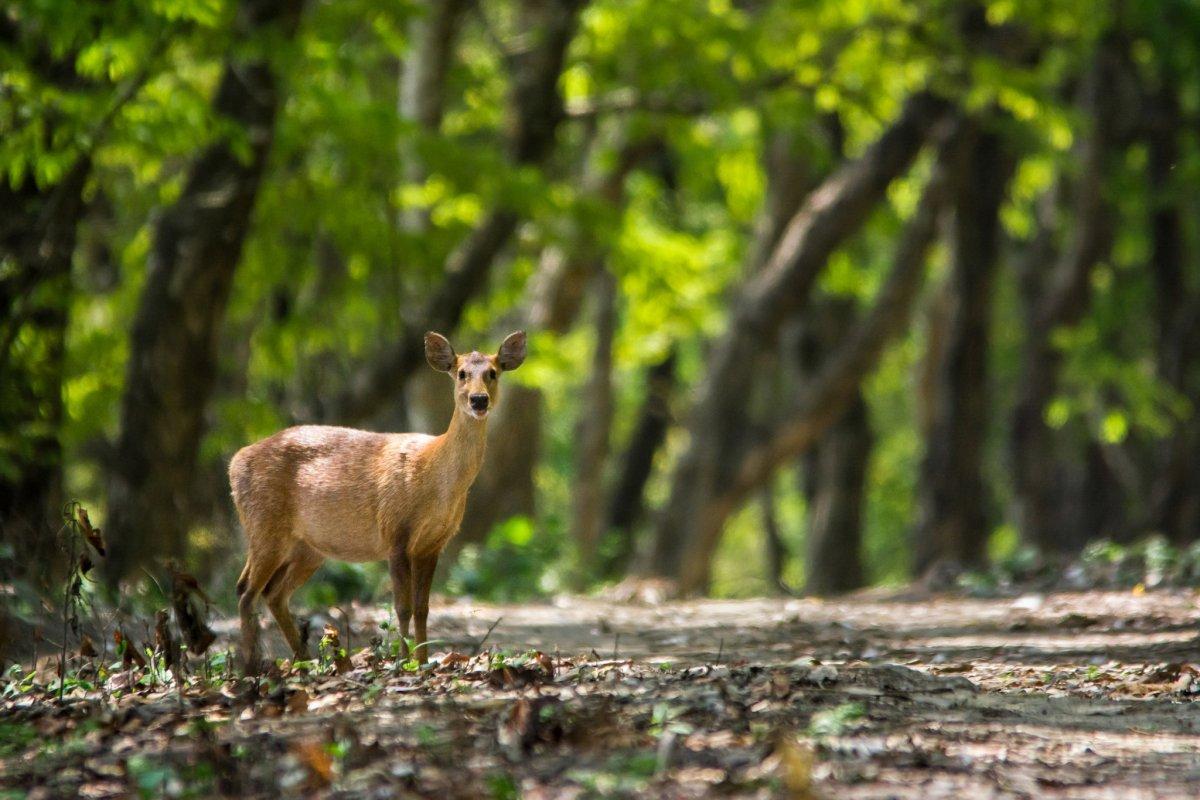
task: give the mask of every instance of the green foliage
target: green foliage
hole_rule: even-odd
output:
[[[517,800],[520,796],[519,788],[516,782],[512,776],[506,773],[496,773],[488,777],[487,783],[491,796],[493,800]]]
[[[368,563],[362,564],[332,561],[327,561],[297,595],[299,600],[306,607],[325,609],[335,608],[355,601],[368,602],[379,599],[385,586],[386,566],[381,563]]]
[[[199,455],[204,511],[192,539],[207,563],[219,564],[235,546],[224,507],[224,465],[239,447],[289,424],[319,419],[374,355],[400,337],[444,279],[451,254],[492,209],[516,212],[522,222],[455,334],[457,342],[490,342],[531,305],[530,287],[551,247],[573,259],[602,260],[620,287],[615,339],[613,452],[618,454],[630,435],[646,368],[671,351],[679,352],[678,421],[705,372],[710,343],[724,331],[769,194],[768,150],[780,135],[805,159],[812,185],[875,140],[910,93],[930,85],[990,121],[1021,156],[1001,212],[1005,259],[1019,259],[1039,228],[1038,205],[1054,187],[1077,180],[1079,146],[1088,130],[1072,92],[1106,30],[1122,24],[1137,76],[1153,89],[1172,81],[1186,120],[1197,115],[1200,15],[1188,0],[1131,5],[1119,19],[1109,5],[1075,0],[993,0],[982,7],[987,23],[1005,32],[982,43],[966,30],[961,3],[894,0],[740,3],[702,0],[595,0],[585,6],[559,85],[569,117],[545,166],[516,165],[510,156],[514,56],[531,42],[519,5],[509,0],[468,9],[445,78],[441,126],[432,132],[400,112],[400,64],[413,53],[411,22],[427,9],[409,2],[311,0],[293,42],[271,33],[243,47],[266,54],[281,76],[284,101],[221,335],[219,377]],[[231,0],[37,0],[5,11],[18,33],[0,48],[0,181],[13,190],[53,191],[76,164],[91,164],[71,275],[39,285],[11,309],[0,334],[0,479],[11,480],[62,445],[66,490],[103,514],[107,449],[116,432],[135,310],[151,262],[157,214],[182,191],[188,163],[221,136],[246,149],[245,134],[212,113],[212,96],[229,50],[239,5]],[[1088,314],[1053,337],[1064,368],[1044,418],[1072,442],[1149,450],[1193,419],[1194,401],[1160,374],[1155,327],[1127,322],[1154,314],[1152,211],[1170,200],[1190,210],[1200,178],[1200,149],[1188,134],[1161,197],[1146,187],[1147,148],[1130,146],[1105,180],[1118,214],[1111,257],[1092,275]],[[595,331],[577,323],[564,333],[531,331],[529,364],[507,379],[539,388],[545,411],[536,478],[538,516],[504,521],[481,543],[465,547],[445,588],[490,599],[523,599],[557,590],[576,555],[567,535],[574,486],[613,477],[575,475],[576,431]],[[863,539],[871,581],[889,583],[906,579],[922,443],[915,383],[927,342],[921,315],[864,384],[875,442],[869,468]],[[896,240],[929,172],[928,159],[893,184],[856,239],[834,254],[816,285],[868,307],[888,272]],[[1024,329],[1019,288],[1011,270],[1002,270],[995,290],[987,477],[1001,531],[1012,500],[1005,445]],[[719,595],[764,593],[761,520],[749,509],[732,519],[714,571]],[[330,565],[301,593],[300,602],[320,608],[381,596],[382,567]],[[805,505],[797,476],[789,469],[774,486],[788,549],[803,553]],[[436,428],[437,410],[418,391],[400,392],[371,426]],[[652,507],[663,502],[671,465],[687,442],[674,430],[646,488]],[[595,188],[631,147],[648,143],[614,200]],[[65,333],[47,333],[28,321],[48,310],[65,316]],[[946,252],[938,247],[930,267],[931,296],[945,276]],[[1070,219],[1049,231],[1055,250],[1070,245]],[[1007,541],[994,554],[999,561],[1019,560],[1021,549]],[[1027,45],[1038,58],[1012,58],[996,50]],[[796,556],[784,578],[799,585],[805,564]],[[17,274],[17,264],[0,257],[0,283]],[[1192,243],[1198,232],[1189,217],[1184,235]],[[61,413],[40,398],[60,395]],[[1190,260],[1185,285],[1198,281]]]
[[[1091,585],[1117,587],[1143,586],[1149,588],[1186,585],[1192,586],[1200,582],[1200,545],[1194,543],[1185,548],[1176,547],[1159,534],[1125,546],[1107,539],[1096,540],[1086,547],[1081,557],[1084,579]]]
[[[470,595],[481,599],[499,601],[518,601],[544,596],[554,589],[552,574],[547,571],[557,555],[555,543],[540,537],[533,521],[526,517],[518,516],[497,525],[489,534],[483,546],[466,545],[452,568],[447,580],[446,588],[453,593]]]
[[[830,709],[820,711],[814,714],[808,728],[809,735],[816,737],[826,737],[843,735],[855,727],[866,715],[866,707],[860,702],[847,702]]]
[[[14,721],[0,721],[0,757],[6,757],[21,752],[39,737],[36,727],[30,723]]]

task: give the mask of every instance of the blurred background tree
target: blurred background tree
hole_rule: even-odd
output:
[[[1200,392],[1200,140],[1200,8],[1191,2],[821,0],[806,4],[709,0],[403,0],[34,0],[0,11],[0,562],[4,577],[51,576],[62,501],[80,498],[109,531],[112,580],[137,579],[167,556],[180,557],[226,596],[240,544],[224,471],[237,448],[290,424],[321,422],[390,430],[441,431],[450,413],[448,386],[422,363],[421,332],[440,329],[461,347],[493,348],[511,328],[529,329],[531,359],[511,382],[489,430],[489,454],[441,585],[448,591],[517,599],[640,576],[666,577],[683,593],[836,592],[919,577],[943,587],[997,564],[1055,565],[1102,539],[1128,543],[1157,533],[1184,547],[1200,534]],[[381,571],[333,566],[323,572],[313,598],[371,595]]]

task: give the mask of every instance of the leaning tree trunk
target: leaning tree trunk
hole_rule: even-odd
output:
[[[1015,162],[997,134],[966,125],[956,153],[964,179],[957,182],[953,198],[954,210],[948,315],[931,367],[930,403],[925,455],[919,472],[919,519],[915,535],[913,571],[920,576],[940,563],[954,570],[981,565],[985,556],[988,520],[983,458],[988,421],[988,332],[997,260],[1000,206]]]
[[[937,226],[950,174],[940,158],[913,214],[899,238],[892,268],[871,309],[828,357],[817,376],[804,387],[788,417],[750,447],[727,471],[727,478],[713,488],[712,494],[697,500],[701,503],[679,574],[679,590],[686,594],[700,591],[707,587],[712,559],[728,516],[771,478],[777,469],[800,456],[820,438],[847,410],[866,375],[873,369],[885,346],[907,325],[913,299],[923,282],[926,253],[936,237]]]
[[[242,157],[227,139],[212,144],[193,162],[180,198],[158,219],[148,265],[148,273],[133,325],[116,457],[109,490],[110,569],[119,578],[154,557],[183,555],[190,518],[192,484],[207,406],[216,375],[218,334],[273,137],[279,103],[278,80],[269,61],[234,54],[225,65],[213,106],[216,115],[242,125],[249,143],[249,159]],[[289,37],[296,31],[301,0],[243,0],[239,9],[238,36],[244,43],[273,29]]]
[[[805,592],[814,595],[832,595],[859,589],[866,581],[863,550],[863,518],[866,499],[867,470],[874,443],[866,401],[861,387],[844,415],[831,427],[802,459],[802,486],[807,502],[805,577]],[[851,329],[850,304],[835,304],[830,308],[836,316],[817,338],[818,352],[801,352],[801,372],[816,375],[820,362]],[[835,153],[844,159],[844,131],[839,117],[830,114],[825,125]]]
[[[815,191],[787,226],[764,269],[747,282],[735,302],[728,331],[715,345],[689,424],[690,443],[674,470],[670,498],[658,525],[652,569],[659,574],[680,578],[682,589],[697,591],[707,583],[708,565],[719,535],[719,526],[732,509],[714,507],[741,461],[737,447],[744,442],[740,429],[744,414],[745,388],[750,385],[755,353],[776,341],[781,325],[805,304],[812,286],[831,253],[861,226],[884,195],[888,185],[908,168],[925,142],[930,129],[946,115],[946,103],[922,93],[909,100],[900,117],[862,158],[843,167]]]

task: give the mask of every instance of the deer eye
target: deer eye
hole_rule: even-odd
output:
[[[489,369],[488,376],[489,380],[495,380],[497,376],[495,369]]]
[[[466,374],[465,370],[460,369],[458,375],[459,380],[465,380],[466,378]]]

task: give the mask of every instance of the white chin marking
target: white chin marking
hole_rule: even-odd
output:
[[[469,414],[476,419],[481,420],[487,418],[488,410],[481,411],[477,411],[473,410],[469,410]]]

